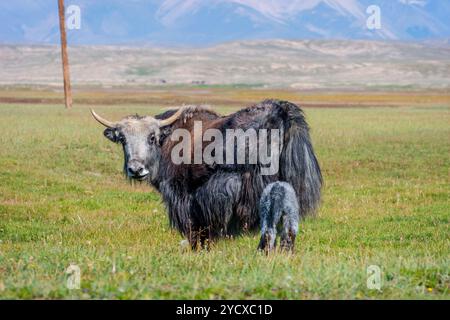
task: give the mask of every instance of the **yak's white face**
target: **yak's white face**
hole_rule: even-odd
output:
[[[149,116],[144,117],[134,116],[127,117],[117,122],[112,122],[101,117],[91,110],[93,117],[99,122],[106,127],[103,134],[111,141],[122,144],[124,152],[124,170],[127,176],[132,179],[141,180],[155,181],[159,169],[160,151],[160,131],[162,127],[170,125],[179,118],[184,110],[181,108],[167,119],[159,120]]]
[[[124,152],[124,170],[126,175],[131,179],[142,180],[155,177],[151,175],[156,174],[158,168],[159,158],[159,141],[160,129],[158,123],[154,118],[148,117],[142,117],[130,116],[116,123],[115,127],[105,129],[104,134],[111,141],[122,144]]]

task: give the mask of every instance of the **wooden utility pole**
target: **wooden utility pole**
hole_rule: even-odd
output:
[[[61,50],[63,70],[64,85],[65,103],[66,108],[68,109],[72,107],[72,99],[70,79],[69,66],[67,48],[66,28],[65,23],[65,11],[64,0],[58,0],[59,14],[59,18],[61,41]]]

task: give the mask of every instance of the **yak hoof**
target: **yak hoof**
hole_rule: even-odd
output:
[[[275,240],[271,239],[271,237],[269,234],[265,234],[261,236],[260,242],[258,246],[258,249],[262,251],[267,255],[272,251],[275,249]]]

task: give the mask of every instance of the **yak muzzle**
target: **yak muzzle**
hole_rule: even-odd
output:
[[[128,177],[134,179],[139,180],[143,180],[149,173],[149,172],[145,167],[145,165],[138,161],[133,160],[135,161],[130,161],[127,166],[127,173]]]

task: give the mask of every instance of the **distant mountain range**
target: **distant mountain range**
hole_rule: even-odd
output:
[[[66,0],[66,8],[73,3],[81,8],[81,30],[68,30],[69,44],[179,45],[184,46],[209,45],[227,41],[265,39],[360,39],[383,40],[432,40],[447,41],[450,37],[450,1],[446,0],[254,0],[115,0],[103,1],[81,0]],[[0,2],[0,43],[45,44],[58,43],[59,39],[57,8],[57,0],[16,0]],[[381,29],[369,30],[365,24],[369,15],[366,11],[370,5],[378,5],[381,11]]]

